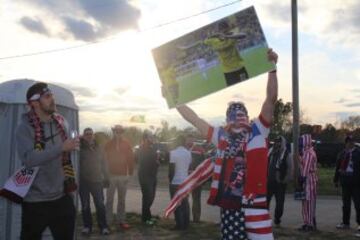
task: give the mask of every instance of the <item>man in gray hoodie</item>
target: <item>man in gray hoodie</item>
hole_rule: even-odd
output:
[[[103,157],[103,153],[99,146],[96,142],[93,130],[90,128],[84,128],[83,136],[80,142],[80,169],[79,192],[82,209],[83,227],[82,233],[86,235],[90,234],[92,231],[92,219],[90,203],[90,195],[92,195],[96,211],[97,223],[100,230],[100,234],[107,235],[110,233],[107,225],[104,201],[103,187],[109,187],[109,178]]]
[[[70,193],[76,189],[74,177],[74,172],[71,163],[69,153],[79,147],[79,139],[67,139],[68,125],[65,119],[60,115],[56,113],[56,107],[54,97],[46,83],[36,83],[27,90],[26,98],[31,109],[28,113],[23,115],[22,120],[16,131],[17,148],[19,157],[26,168],[39,167],[39,170],[22,204],[22,219],[21,239],[25,240],[29,239],[33,240],[42,238],[42,234],[45,229],[49,227],[54,239],[70,240],[74,238],[75,216],[75,207]]]

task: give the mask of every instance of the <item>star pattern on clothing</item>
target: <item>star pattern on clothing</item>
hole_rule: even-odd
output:
[[[247,235],[245,229],[245,214],[243,210],[229,209],[222,209],[221,218],[221,226],[222,240],[248,240]]]

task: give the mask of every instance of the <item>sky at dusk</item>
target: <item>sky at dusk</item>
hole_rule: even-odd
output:
[[[279,84],[279,97],[286,101],[292,101],[291,64],[291,29],[290,0],[244,0],[197,16],[193,15],[234,2],[230,0],[140,0],[136,1],[108,0],[101,1],[95,0],[2,0],[0,6],[0,82],[16,79],[25,78],[54,83],[72,90],[80,110],[80,129],[90,126],[97,130],[107,129],[114,124],[133,125],[129,121],[133,115],[145,115],[146,123],[137,125],[141,127],[158,126],[163,119],[178,127],[188,126],[175,109],[169,110],[161,95],[160,82],[151,53],[151,49],[219,19],[251,6],[255,7],[269,45],[279,54],[278,70]],[[317,124],[334,123],[351,115],[359,115],[360,106],[360,0],[304,0],[299,2],[299,47],[300,107],[308,123]],[[217,124],[223,123],[227,102],[233,100],[240,100],[245,102],[251,117],[256,117],[259,113],[265,94],[267,75],[263,74],[257,77],[199,99],[188,104],[192,108],[202,117],[212,123]],[[73,48],[68,50],[24,57],[8,58],[8,57],[65,48]],[[193,16],[180,21],[175,20]]]

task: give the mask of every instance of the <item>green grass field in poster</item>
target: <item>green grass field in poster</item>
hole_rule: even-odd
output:
[[[203,73],[199,71],[190,75],[182,76],[179,81],[179,94],[178,103],[186,103],[193,100],[198,99],[200,95],[202,97],[214,92],[218,91],[227,87],[225,82],[225,78],[222,70],[219,64],[211,68],[207,69],[207,71]],[[267,61],[267,47],[262,46],[248,50],[241,54],[242,58],[244,59],[245,65],[249,75],[249,79],[263,73],[268,71],[274,68],[274,64]],[[170,99],[166,99],[170,108],[176,107],[175,104]]]

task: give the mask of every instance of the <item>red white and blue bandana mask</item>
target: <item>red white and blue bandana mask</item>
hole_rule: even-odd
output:
[[[239,102],[230,102],[228,108],[226,112],[226,121],[227,125],[231,130],[232,131],[238,132],[243,130],[247,130],[248,131],[251,129],[249,121],[248,114],[247,110],[243,103]]]

